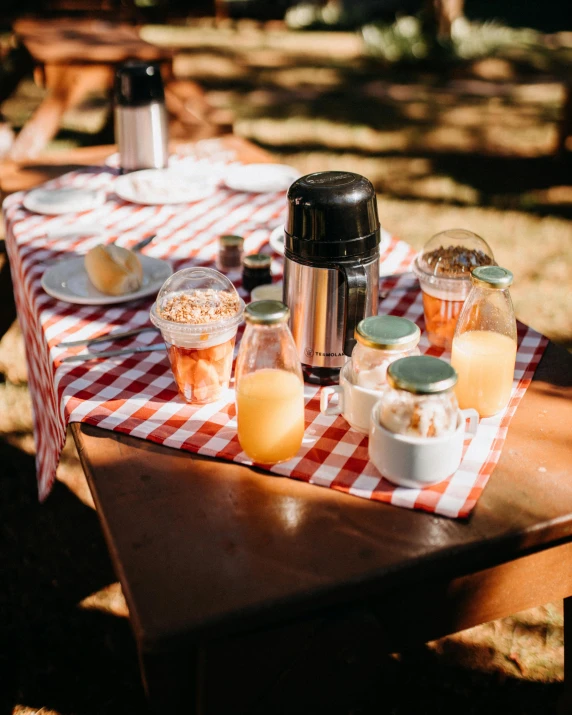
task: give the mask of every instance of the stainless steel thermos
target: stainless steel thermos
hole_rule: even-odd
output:
[[[291,312],[290,325],[306,380],[320,384],[337,381],[339,371],[350,355],[355,343],[354,328],[365,317],[377,314],[379,289],[379,256],[380,228],[374,187],[368,179],[355,173],[338,171],[328,171],[306,175],[294,182],[288,192],[288,212],[285,230],[284,299]]]
[[[125,172],[150,168],[165,168],[168,163],[168,129],[164,98],[164,89],[159,67],[155,64],[136,60],[129,60],[120,65],[116,71],[114,96],[115,104],[115,136],[120,156],[120,167]]]

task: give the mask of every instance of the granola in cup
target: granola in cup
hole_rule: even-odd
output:
[[[458,317],[471,287],[471,270],[477,266],[496,264],[491,250],[485,240],[470,231],[462,229],[451,229],[437,234],[430,239],[415,259],[413,269],[419,280],[421,286],[427,336],[432,345],[450,350]]]
[[[197,267],[182,270],[172,275],[163,285],[151,310],[151,322],[160,329],[167,348],[173,374],[179,390],[188,403],[207,403],[217,400],[228,386],[231,375],[234,345],[238,326],[243,319],[244,303],[229,280],[216,270]]]

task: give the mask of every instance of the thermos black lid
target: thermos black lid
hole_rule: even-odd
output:
[[[366,255],[376,250],[380,240],[380,229],[375,192],[372,183],[361,175],[344,171],[324,171],[303,176],[291,185],[288,192],[288,213],[285,229],[285,249],[300,258],[334,259]]]
[[[159,66],[153,63],[137,60],[128,60],[120,65],[116,71],[114,93],[116,104],[120,106],[143,106],[151,103],[164,101],[164,89]]]

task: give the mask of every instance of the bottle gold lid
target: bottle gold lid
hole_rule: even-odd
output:
[[[407,391],[416,394],[437,394],[451,389],[457,383],[457,374],[454,368],[448,363],[441,359],[429,356],[411,356],[401,358],[390,364],[387,373],[387,381],[391,387]]]
[[[504,289],[509,287],[513,281],[513,275],[510,270],[497,266],[481,266],[473,269],[471,273],[471,279],[473,284],[494,289]]]
[[[260,300],[252,302],[246,306],[244,316],[247,323],[266,325],[270,325],[288,320],[290,313],[289,308],[282,302],[275,300]]]
[[[385,316],[371,316],[360,321],[355,330],[355,337],[358,342],[367,347],[386,350],[402,350],[408,347],[415,347],[420,340],[420,329],[416,324],[405,318],[387,315]]]

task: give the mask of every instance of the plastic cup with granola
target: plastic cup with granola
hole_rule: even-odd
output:
[[[179,390],[188,403],[205,403],[215,401],[229,385],[232,368],[233,353],[237,329],[243,318],[244,303],[229,280],[216,270],[197,267],[182,270],[172,275],[163,285],[151,310],[151,322],[160,329],[167,347],[172,370]]]
[[[471,287],[471,270],[477,266],[494,265],[495,261],[491,250],[486,241],[476,234],[464,229],[450,229],[434,235],[425,245],[415,259],[413,267],[421,286],[427,335],[432,345],[450,350],[458,317]]]

